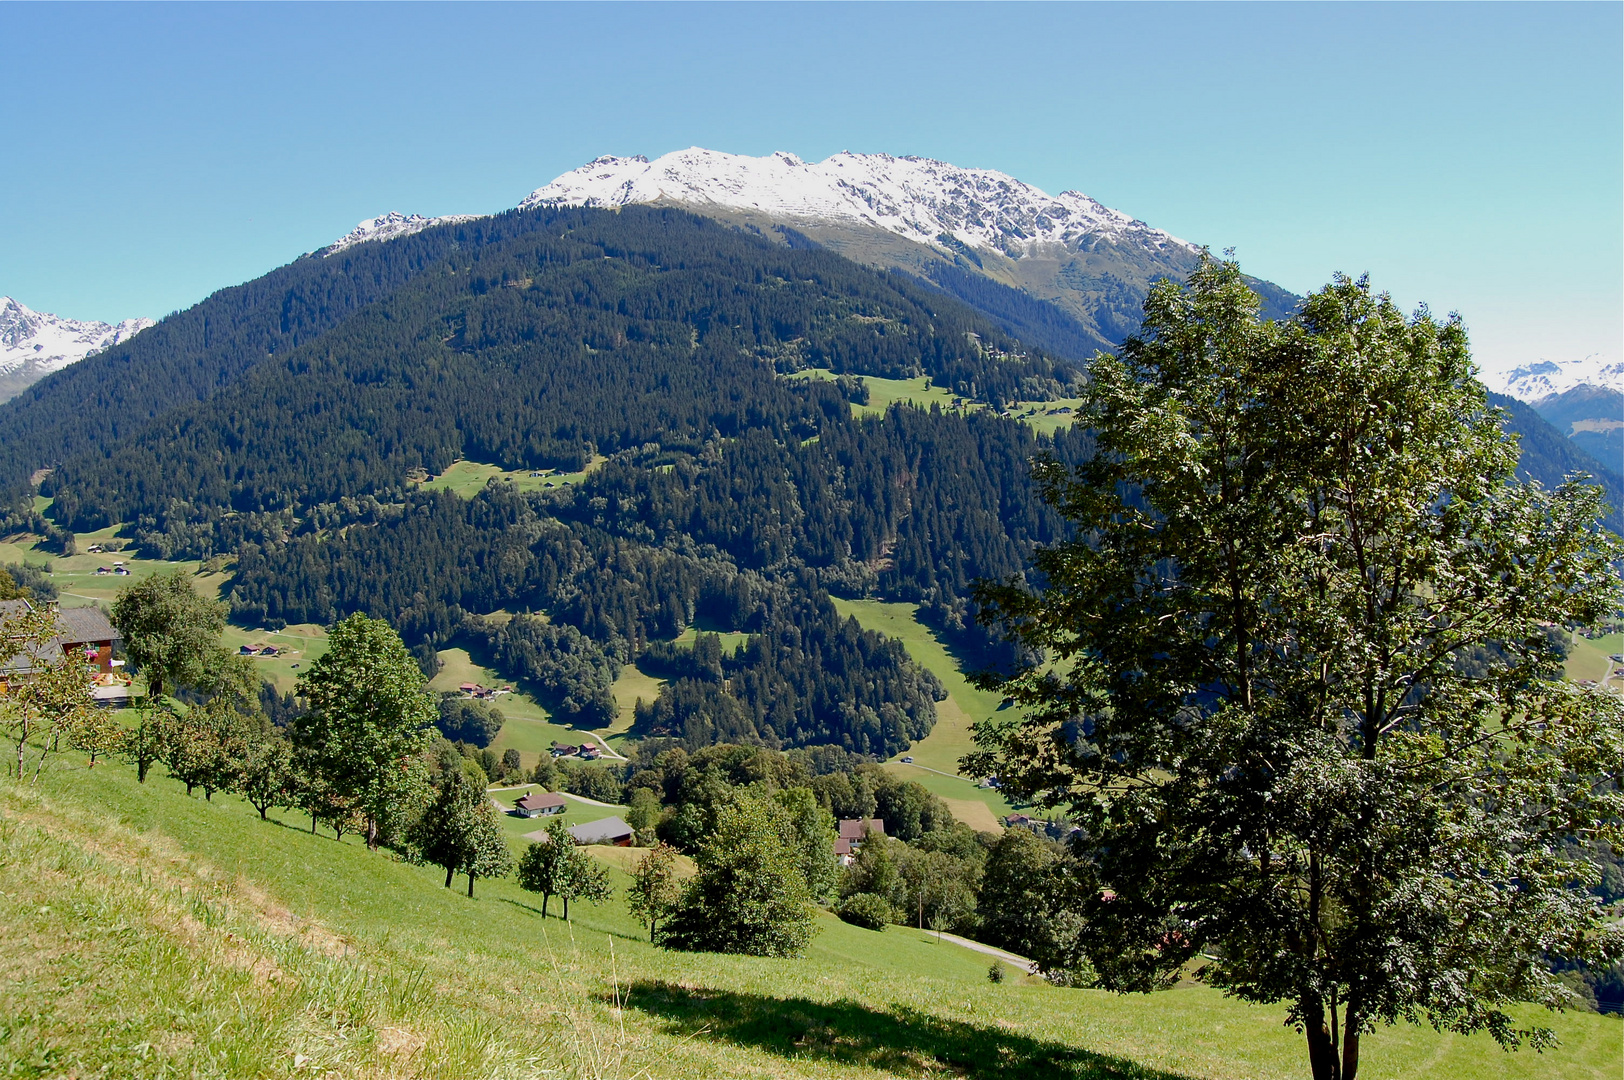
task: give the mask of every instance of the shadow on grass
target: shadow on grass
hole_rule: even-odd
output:
[[[660,980],[633,983],[623,1005],[664,1021],[672,1035],[725,1042],[790,1058],[814,1059],[901,1076],[935,1075],[943,1070],[974,1080],[1029,1080],[1054,1077],[1081,1080],[1184,1080],[1178,1075],[1150,1069],[1129,1060],[1025,1036],[1009,1030],[949,1020],[903,1006],[873,1007],[849,1000],[818,1002],[803,998],[777,998],[722,990],[690,989]]]

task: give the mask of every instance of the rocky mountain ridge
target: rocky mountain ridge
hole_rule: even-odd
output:
[[[1504,371],[1483,373],[1484,382],[1496,391],[1532,404],[1560,395],[1578,387],[1587,386],[1624,393],[1624,361],[1610,360],[1599,353],[1578,359],[1560,360],[1539,359]]]
[[[87,356],[122,342],[155,323],[146,318],[127,319],[115,324],[70,319],[47,313],[37,312],[8,296],[0,296],[0,402],[11,398],[34,382]]]

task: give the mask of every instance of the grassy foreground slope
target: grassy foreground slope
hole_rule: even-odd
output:
[[[1301,1077],[1305,1071],[1300,1037],[1280,1024],[1277,1010],[1246,1007],[1196,985],[1141,998],[1059,989],[1031,980],[989,984],[984,957],[903,928],[874,934],[826,918],[810,955],[798,961],[671,953],[652,948],[618,899],[597,907],[576,904],[573,924],[540,918],[534,898],[507,882],[480,882],[475,900],[440,887],[440,873],[257,816],[236,798],[190,799],[162,775],[141,786],[116,765],[49,771],[38,787],[0,785],[0,1058],[0,1074],[30,1076],[157,1076],[672,1077]],[[1555,1017],[1565,1045],[1544,1055],[1501,1053],[1490,1041],[1398,1027],[1367,1041],[1369,1077],[1617,1078],[1621,1066],[1619,1022],[1589,1015]]]

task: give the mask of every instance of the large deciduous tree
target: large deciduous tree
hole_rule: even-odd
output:
[[[309,707],[293,724],[293,738],[304,767],[331,788],[333,795],[361,812],[369,846],[376,849],[381,830],[398,820],[422,790],[426,775],[423,756],[431,741],[436,710],[419,668],[389,624],[356,613],[330,628],[327,651],[299,678],[299,692]]]
[[[1235,264],[1207,259],[1186,286],[1163,282],[1151,292],[1141,334],[1094,362],[1083,421],[1096,431],[1098,454],[1075,471],[1047,461],[1036,469],[1047,498],[1076,524],[1075,539],[1037,552],[1041,592],[1011,582],[982,590],[983,611],[1038,660],[1007,677],[989,676],[1025,714],[980,725],[973,770],[998,773],[1009,791],[1070,808],[1085,827],[1081,948],[1108,988],[1145,991],[1167,985],[1193,960],[1205,981],[1250,1002],[1287,1002],[1289,1021],[1305,1031],[1314,1077],[1354,1080],[1362,1035],[1403,1018],[1461,1032],[1486,1030],[1504,1046],[1550,1044],[1550,1031],[1522,1024],[1506,1006],[1525,1001],[1559,1008],[1569,999],[1551,964],[1618,956],[1621,934],[1583,887],[1594,869],[1575,853],[1620,840],[1624,702],[1563,681],[1560,628],[1595,622],[1619,609],[1618,543],[1598,531],[1599,492],[1575,481],[1554,492],[1514,480],[1517,451],[1475,377],[1460,320],[1405,315],[1363,280],[1335,279],[1286,323],[1265,323]]]
[[[660,944],[681,949],[772,956],[799,956],[816,933],[815,910],[796,852],[784,838],[792,830],[786,812],[774,802],[746,796],[718,809],[715,830],[699,847],[695,855],[699,873],[687,886],[679,906],[669,920]]]
[[[221,652],[219,638],[225,623],[226,604],[205,599],[196,590],[182,570],[154,576],[121,591],[112,609],[112,620],[124,639],[124,650],[146,679],[149,695],[156,700],[182,686],[198,687],[208,681],[212,669],[218,669]]]

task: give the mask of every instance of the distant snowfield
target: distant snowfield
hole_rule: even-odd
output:
[[[964,168],[930,159],[844,152],[812,164],[786,151],[759,158],[692,147],[656,158],[605,156],[560,177],[529,195],[520,206],[556,205],[609,207],[666,201],[689,205],[758,211],[783,220],[807,220],[882,229],[923,244],[939,247],[947,237],[967,246],[997,250],[1016,259],[1047,243],[1073,246],[1090,237],[1136,242],[1156,249],[1196,247],[1073,190],[1054,196],[998,171]]]
[[[116,324],[94,321],[80,321],[34,311],[11,297],[0,296],[0,376],[39,378],[63,368],[89,355],[125,341],[147,327],[154,325],[154,320],[145,318],[128,319]]]
[[[1590,385],[1624,392],[1624,362],[1609,359],[1599,353],[1576,360],[1539,360],[1501,371],[1481,373],[1484,383],[1491,389],[1531,404],[1581,385]]]

